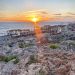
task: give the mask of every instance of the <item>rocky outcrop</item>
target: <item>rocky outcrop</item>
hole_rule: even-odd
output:
[[[32,45],[28,47],[23,48],[19,48],[17,45],[19,44],[17,44],[17,40],[16,38],[16,42],[13,47],[9,47],[7,46],[9,45],[5,44],[1,47],[0,48],[0,55],[5,57],[9,58],[9,61],[7,62],[3,62],[7,60],[3,59],[5,60],[3,61],[0,61],[0,75],[75,75],[75,53],[73,50],[72,52],[68,50],[68,51],[63,50],[65,49],[61,50],[61,48],[55,49],[51,49],[47,47],[47,44],[46,47],[42,46],[37,47],[36,43],[35,45]],[[12,55],[17,55],[17,56],[19,60],[19,62],[15,64],[13,63],[14,59],[14,58],[10,60],[10,55],[11,56],[14,56]],[[30,57],[33,56],[35,57]],[[8,55],[9,57],[7,57]],[[0,59],[2,60],[2,58]],[[19,39],[20,41],[20,38]]]

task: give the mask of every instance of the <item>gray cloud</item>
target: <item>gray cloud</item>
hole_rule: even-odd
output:
[[[59,16],[63,15],[60,13],[56,13],[58,14],[52,14],[54,15]]]
[[[70,15],[74,15],[75,17],[75,13],[68,12],[67,14]]]

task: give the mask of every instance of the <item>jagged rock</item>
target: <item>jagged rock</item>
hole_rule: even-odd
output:
[[[75,75],[75,72],[74,71],[70,71],[70,75]]]
[[[56,70],[56,75],[68,75],[71,68],[71,65],[63,65],[58,68],[56,68],[55,72]]]
[[[40,70],[42,66],[39,64],[33,64],[29,65],[28,71],[28,75],[38,75]]]
[[[2,75],[10,75],[13,69],[14,71],[16,68],[16,64],[15,66],[12,62],[8,62],[7,65],[6,63],[2,70]]]

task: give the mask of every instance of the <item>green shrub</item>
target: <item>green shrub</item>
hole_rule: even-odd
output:
[[[19,60],[17,56],[16,58],[13,62],[15,63],[13,64],[17,64],[19,61]]]
[[[55,49],[59,48],[60,47],[56,44],[52,44],[51,46],[50,44],[50,48]]]
[[[19,48],[24,48],[24,44],[23,43],[19,43]]]
[[[22,42],[20,43],[19,44],[19,48],[27,48],[25,47],[33,46],[33,44],[27,44],[23,42]]]
[[[0,56],[0,61],[5,61],[6,59],[6,57],[1,55]]]
[[[8,62],[14,59],[16,60],[12,62],[14,62],[14,64],[15,64],[19,62],[19,60],[17,56],[0,56],[0,61]]]

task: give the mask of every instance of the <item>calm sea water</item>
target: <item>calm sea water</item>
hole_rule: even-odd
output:
[[[0,22],[0,36],[6,35],[8,30],[17,29],[31,29],[32,30],[34,28],[32,24],[30,23],[18,22]]]
[[[0,22],[0,36],[6,35],[8,30],[17,29],[28,29],[33,30],[34,28],[33,24],[31,23],[29,23],[25,22],[27,23],[23,22]],[[61,22],[43,22],[38,24],[41,26],[46,25],[52,25],[65,24]]]

